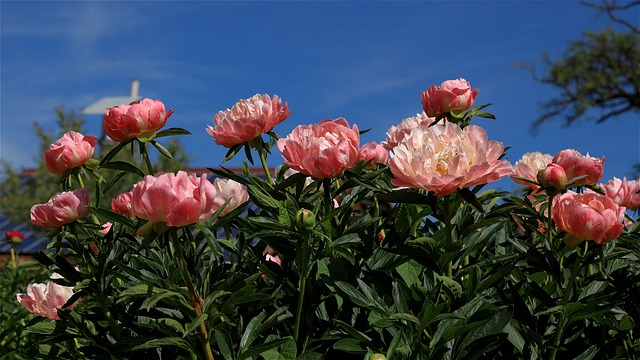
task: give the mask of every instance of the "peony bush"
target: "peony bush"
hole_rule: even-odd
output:
[[[273,129],[293,114],[278,96],[256,95],[217,113],[206,131],[228,151],[222,163],[246,151],[243,172],[233,172],[213,163],[206,173],[155,173],[149,159],[149,143],[163,156],[172,156],[159,141],[166,136],[189,135],[188,130],[165,126],[171,113],[159,99],[106,108],[104,130],[118,145],[101,159],[90,159],[93,153],[76,134],[73,142],[61,139],[56,147],[67,146],[55,156],[45,154],[63,179],[61,192],[45,204],[34,205],[31,212],[32,224],[50,229],[51,252],[37,254],[36,259],[54,274],[48,284],[33,283],[15,296],[21,305],[37,316],[20,330],[35,339],[23,351],[33,358],[88,359],[586,359],[631,359],[639,355],[638,327],[640,312],[634,301],[640,296],[640,227],[638,223],[639,181],[615,178],[599,186],[605,161],[567,148],[554,156],[533,150],[512,164],[503,144],[488,135],[478,119],[496,119],[483,105],[472,107],[479,93],[465,79],[449,80],[422,93],[423,112],[389,127],[386,140],[362,144],[359,127],[340,117],[301,125],[282,138]],[[106,171],[140,176],[131,190],[107,199]],[[509,176],[522,188],[514,193],[492,189],[486,185]],[[139,153],[147,168],[114,160],[120,150]],[[249,170],[256,154],[264,173],[259,177]],[[266,161],[268,156],[280,156],[281,165],[272,170]]]

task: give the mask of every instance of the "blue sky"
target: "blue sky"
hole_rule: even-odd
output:
[[[34,120],[49,129],[55,128],[54,109],[57,105],[76,112],[104,96],[127,96],[131,79],[140,79],[140,96],[161,100],[175,111],[166,126],[185,128],[194,134],[181,138],[196,167],[218,167],[226,151],[204,131],[215,113],[257,93],[277,94],[288,103],[293,115],[274,129],[283,138],[296,126],[342,116],[362,129],[372,128],[363,138],[363,142],[384,140],[387,128],[421,111],[420,92],[445,80],[463,77],[480,90],[476,104],[494,104],[487,109],[498,117],[495,121],[480,119],[475,123],[485,128],[491,138],[511,147],[506,156],[514,164],[525,152],[538,151],[553,154],[568,147],[606,159],[604,180],[630,175],[632,164],[640,160],[640,122],[637,114],[629,114],[600,125],[585,121],[566,129],[559,121],[543,125],[535,136],[529,128],[541,111],[537,104],[550,98],[556,90],[533,81],[530,73],[515,66],[519,61],[541,61],[543,51],[556,58],[571,40],[580,38],[582,31],[606,28],[609,19],[574,1],[428,1],[396,2],[225,2],[203,1],[194,2],[4,1],[0,3],[1,22],[0,113],[0,156],[16,169],[34,167],[39,156],[37,138],[33,133]],[[100,135],[101,116],[87,116],[88,133]],[[268,163],[273,167],[283,161],[276,148]],[[636,10],[625,15],[633,22],[640,14]],[[242,156],[226,165],[241,165]],[[511,181],[503,186],[517,187]]]

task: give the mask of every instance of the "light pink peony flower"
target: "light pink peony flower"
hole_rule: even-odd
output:
[[[552,216],[557,228],[570,234],[564,239],[568,244],[575,245],[585,240],[595,241],[596,243],[601,244],[614,240],[620,235],[624,227],[623,222],[625,208],[618,205],[608,197],[593,192],[589,193],[579,194],[569,191],[554,199],[552,209]]]
[[[404,119],[399,125],[395,126],[391,126],[387,131],[387,139],[380,144],[389,151],[393,149],[397,144],[403,140],[405,136],[409,134],[413,129],[419,126],[428,126],[435,121],[435,118],[427,116],[425,112],[420,113],[416,115],[416,116]]]
[[[208,134],[214,138],[217,144],[230,148],[235,145],[250,141],[261,135],[270,131],[278,124],[288,118],[291,113],[287,106],[287,102],[283,105],[281,99],[275,94],[272,99],[266,94],[263,95],[257,94],[248,99],[242,99],[231,108],[217,113],[213,118],[214,126],[208,126],[206,130]]]
[[[48,318],[52,320],[60,320],[58,314],[58,310],[70,299],[73,294],[73,287],[63,286],[50,281],[46,284],[38,283],[28,284],[26,294],[16,294],[16,298],[21,305],[31,312],[39,316]],[[77,302],[65,308],[70,310],[74,308]],[[61,277],[56,274],[51,278]]]
[[[141,181],[134,185],[131,191],[131,210],[133,215],[147,220],[153,223],[164,223],[168,226],[184,226],[206,220],[213,212],[215,201],[216,190],[213,185],[204,174],[199,177],[194,174],[189,174],[180,170],[177,174],[169,173],[159,174],[155,176],[148,175]]]
[[[280,266],[281,264],[281,260],[278,254],[266,253],[265,256],[265,260],[268,261],[273,262],[278,265]],[[266,274],[262,274],[262,277],[265,281],[268,280],[268,276]]]
[[[279,139],[277,145],[283,156],[287,165],[291,168],[316,179],[315,180],[341,177],[345,170],[350,169],[357,164],[359,160],[360,138],[359,131],[356,125],[350,128],[348,123],[343,117],[335,120],[326,119],[317,124],[297,126],[286,138]]]
[[[31,207],[30,216],[32,224],[52,229],[57,228],[61,226],[75,221],[89,214],[89,194],[87,189],[84,188],[71,191],[59,193],[50,198],[48,202],[44,204],[38,204]]]
[[[430,117],[436,117],[449,112],[462,112],[472,107],[479,90],[476,88],[472,90],[469,82],[461,78],[460,79],[444,81],[440,86],[432,86],[421,94],[424,112]]]
[[[44,152],[44,157],[45,163],[49,171],[55,174],[61,174],[69,170],[84,164],[93,156],[98,137],[91,135],[83,135],[74,131],[70,131],[66,133],[46,150]]]
[[[207,217],[211,215],[216,211],[228,200],[230,200],[220,214],[222,216],[237,208],[239,206],[249,200],[249,195],[246,187],[242,184],[230,179],[216,178],[213,183],[213,185],[216,191],[211,212]]]
[[[103,126],[105,133],[113,140],[117,142],[122,142],[129,139],[136,138],[148,139],[155,137],[155,132],[164,127],[173,110],[166,111],[165,106],[161,101],[145,98],[143,100],[126,105],[121,105],[106,109]]]
[[[579,152],[573,149],[565,149],[555,155],[552,162],[561,165],[565,170],[568,179],[585,175],[586,177],[577,182],[575,186],[588,185],[594,185],[602,178],[605,159],[604,157],[598,159],[588,155],[584,156]]]
[[[607,196],[620,206],[623,206],[630,210],[634,211],[640,207],[640,184],[640,180],[627,180],[625,176],[622,180],[615,177],[602,186]]]
[[[112,200],[112,210],[117,213],[126,216],[130,218],[133,216],[131,203],[132,199],[132,192],[131,191],[120,194],[116,198]]]
[[[372,168],[374,163],[383,164],[387,164],[388,160],[388,151],[381,145],[374,142],[370,142],[364,145],[363,145],[359,152],[360,161],[371,161],[368,167]]]
[[[535,191],[539,190],[540,186],[515,178],[515,176],[525,178],[533,181],[537,181],[537,173],[553,161],[553,156],[549,154],[543,154],[539,152],[529,152],[524,154],[520,160],[516,161],[512,168],[511,178],[517,183],[530,187]]]
[[[396,186],[423,189],[431,191],[440,196],[448,195],[454,192],[459,188],[466,188],[495,181],[511,173],[511,166],[508,161],[499,159],[503,152],[504,148],[501,142],[487,139],[486,131],[478,126],[470,125],[462,129],[456,124],[448,122],[444,125],[437,124],[430,127],[417,127],[399,144],[392,150],[389,165],[394,178],[390,181]]]

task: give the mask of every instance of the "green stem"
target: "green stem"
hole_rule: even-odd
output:
[[[568,302],[573,289],[574,284],[578,273],[583,255],[579,249],[577,249],[577,256],[570,276],[568,285],[564,292],[563,296],[562,305],[562,312],[557,331],[556,335],[554,339],[554,348],[552,348],[549,359],[551,360],[555,360],[557,349],[560,345],[564,332],[564,328],[566,325],[567,318],[566,313],[566,306]],[[585,245],[585,255],[588,248]]]
[[[171,236],[171,234],[175,234],[174,238],[175,244],[176,254],[180,271],[187,286],[191,302],[198,317],[202,316],[203,314],[200,301],[196,294],[194,286],[186,266],[186,262],[182,250],[181,244],[176,232],[168,231],[166,236]],[[208,332],[204,321],[200,323],[199,330],[204,352],[207,360],[215,360],[211,349]]]
[[[553,240],[553,224],[552,209],[553,199],[555,195],[549,195],[549,197],[547,209],[547,232],[548,246],[550,247],[551,244]]]
[[[258,151],[261,162],[266,178],[267,182],[271,185],[269,186],[274,186],[273,180],[270,174],[270,172],[268,166],[266,162],[266,157],[265,152],[261,147]]]
[[[153,167],[150,160],[146,147],[146,143],[139,141],[140,150],[140,154],[143,159],[145,162],[147,168],[150,175],[153,175],[154,173]]]
[[[308,241],[308,236],[304,235],[302,241],[302,256],[300,266],[299,291],[296,310],[295,319],[294,336],[294,340],[297,344],[299,338],[301,318],[306,285],[306,280],[308,276],[309,258],[309,253],[310,251]]]
[[[452,237],[451,218],[450,199],[450,195],[446,195],[444,198],[444,210],[445,230],[446,240],[445,251],[448,251],[451,247],[453,242]],[[452,260],[447,265],[447,270],[446,274],[450,279],[452,276]]]
[[[333,201],[331,195],[330,187],[331,187],[330,179],[323,179],[324,198],[325,206],[325,214],[323,215],[328,216],[329,212],[330,213],[333,208]]]
[[[10,253],[10,262],[13,269],[17,268],[17,264],[16,255],[15,251],[14,246],[11,246]]]

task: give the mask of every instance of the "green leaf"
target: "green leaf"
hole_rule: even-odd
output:
[[[129,163],[122,161],[112,161],[114,162],[102,163],[100,164],[100,168],[119,170],[135,174],[144,179],[145,173],[137,167]]]
[[[414,261],[408,261],[396,267],[396,270],[403,280],[408,287],[412,287],[412,286],[421,284],[421,280],[420,276],[421,270],[421,266]]]
[[[367,350],[362,348],[358,340],[350,338],[341,339],[334,344],[333,347],[334,349],[348,353],[355,354],[366,354]]]
[[[634,329],[635,327],[635,323],[632,317],[626,314],[620,319],[620,323],[619,327],[621,331],[629,331]]]
[[[526,344],[526,341],[522,336],[517,330],[515,327],[510,324],[507,324],[504,329],[503,331],[508,334],[508,339],[511,343],[520,353],[524,353],[524,348]]]
[[[170,151],[165,148],[161,143],[155,140],[152,140],[151,143],[161,154],[170,159],[173,159],[173,157]]]
[[[136,228],[135,222],[129,218],[123,215],[119,214],[107,209],[90,206],[89,208],[91,213],[101,217],[103,217],[107,220],[111,221],[113,223],[117,223],[125,225],[130,228]]]
[[[183,338],[184,338],[198,327],[208,318],[208,314],[202,314],[194,319],[188,326],[185,330],[183,334]]]
[[[251,319],[246,328],[240,340],[239,346],[241,351],[245,349],[245,347],[249,346],[252,342],[259,334],[256,330],[258,330],[262,322],[266,316],[266,312],[262,311],[259,315]]]
[[[100,166],[101,168],[103,164],[110,162],[110,160],[116,156],[124,147],[134,141],[134,139],[129,139],[123,142],[122,142],[115,147],[104,156],[100,162]]]
[[[187,130],[182,128],[173,127],[171,128],[165,129],[161,131],[157,132],[155,138],[159,138],[169,136],[184,135],[188,135],[192,133]]]
[[[231,337],[227,331],[219,329],[214,330],[214,335],[218,348],[225,359],[226,360],[233,360],[234,358],[232,350],[233,348]]]
[[[589,347],[589,348],[579,355],[573,358],[573,360],[592,360],[596,356],[598,352],[598,348],[595,344]]]
[[[607,287],[607,282],[603,281],[592,281],[583,289],[579,297],[578,296],[578,300],[581,300],[588,297],[601,292],[603,288]]]
[[[390,192],[378,195],[379,200],[387,201],[393,203],[421,204],[426,205],[432,203],[428,196],[415,191],[416,190],[396,190]]]
[[[419,319],[415,316],[411,314],[407,313],[394,313],[396,314],[391,314],[389,317],[390,320],[402,320],[412,322],[419,326],[421,325]]]
[[[251,348],[243,352],[238,356],[237,360],[242,360],[256,356],[282,345],[290,341],[290,338],[279,339],[273,340]]]
[[[188,343],[181,338],[177,337],[167,337],[163,338],[156,338],[148,340],[142,343],[132,347],[131,350],[137,350],[154,349],[165,346],[170,347],[179,347],[188,350],[192,350]]]

